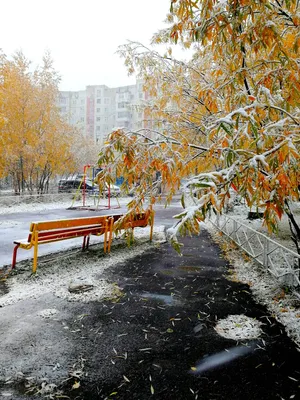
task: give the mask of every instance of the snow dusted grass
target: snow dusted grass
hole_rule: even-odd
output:
[[[252,228],[268,236],[277,242],[289,248],[294,251],[296,251],[295,246],[291,239],[291,234],[287,216],[285,214],[279,223],[278,228],[277,234],[273,234],[269,232],[267,228],[263,224],[263,220],[259,219],[251,220],[247,219],[249,208],[244,205],[235,205],[231,211],[227,213],[230,216],[237,220],[238,220]],[[294,214],[296,221],[300,224],[300,203],[292,203],[291,208]],[[254,207],[251,211],[255,211]]]
[[[0,308],[27,299],[38,298],[42,295],[49,293],[53,294],[58,297],[70,301],[78,301],[83,302],[98,301],[106,297],[110,297],[115,295],[118,288],[100,277],[107,268],[114,267],[118,264],[127,261],[165,241],[164,226],[158,226],[154,228],[153,243],[149,242],[149,228],[139,228],[135,229],[135,233],[136,245],[129,247],[124,247],[116,251],[113,244],[110,254],[104,255],[100,247],[98,252],[96,246],[92,247],[90,252],[77,254],[65,253],[61,258],[58,254],[53,256],[51,262],[43,263],[42,257],[39,261],[39,265],[36,275],[31,275],[31,260],[19,264],[27,267],[15,275],[10,277],[7,281],[9,292],[0,298]],[[73,283],[87,285],[91,285],[92,289],[90,291],[75,293],[69,292],[69,285]],[[40,315],[45,318],[49,314]]]
[[[278,321],[284,325],[287,333],[295,342],[298,346],[300,351],[300,303],[298,298],[291,292],[286,291],[275,278],[274,278],[258,264],[251,260],[248,256],[244,254],[225,236],[220,234],[212,224],[208,223],[207,227],[211,234],[213,239],[219,244],[224,251],[227,258],[233,267],[227,277],[229,280],[242,282],[249,285],[253,295],[258,302],[266,306],[268,310]]]
[[[54,202],[41,202],[43,203],[36,202],[15,204],[9,205],[4,205],[6,204],[0,206],[0,214],[7,214],[27,212],[34,212],[50,210],[59,209],[66,209],[72,206],[77,207],[82,206],[82,200],[78,200],[73,203],[71,198],[69,199],[56,201]],[[118,205],[123,206],[127,205],[131,198],[123,197],[125,198],[111,198],[111,205],[114,206]],[[96,205],[91,197],[87,197],[86,205],[92,207],[96,207]],[[107,199],[102,199],[99,203],[99,207],[109,204]]]

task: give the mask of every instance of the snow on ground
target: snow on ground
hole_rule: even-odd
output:
[[[130,259],[146,251],[158,242],[165,242],[164,227],[155,227],[153,244],[148,244],[149,232],[146,227],[135,231],[135,236],[139,245],[128,248],[119,249],[102,258],[86,257],[81,256],[79,264],[75,254],[65,255],[60,258],[57,254],[51,261],[51,266],[44,268],[39,267],[36,276],[32,276],[28,267],[24,273],[9,278],[9,293],[0,298],[0,307],[15,303],[21,300],[29,298],[38,298],[40,294],[49,292],[71,301],[81,301],[85,302],[98,300],[104,297],[112,295],[117,288],[99,277],[105,269]],[[300,318],[299,299],[291,292],[286,293],[274,278],[253,261],[244,258],[240,250],[228,245],[228,239],[221,237],[211,224],[207,222],[206,227],[211,233],[214,240],[227,249],[226,254],[233,267],[228,279],[242,282],[249,285],[255,298],[267,307],[270,313],[276,317],[286,328],[288,335],[300,346]],[[19,212],[39,211],[71,207],[71,200],[48,203],[18,204],[12,207],[6,206],[0,206],[0,214],[7,214]],[[258,327],[253,322],[247,321],[238,322],[235,315],[235,325],[231,325],[231,320],[220,321],[219,332],[225,332],[233,338],[237,335],[244,335],[254,329],[258,335]],[[266,229],[262,225],[262,220],[247,220],[248,208],[243,205],[234,206],[230,215],[257,230],[266,233]],[[280,236],[274,239],[289,247],[294,247],[290,244],[287,220],[283,220],[279,230]],[[68,289],[71,283],[78,284],[82,283],[92,286],[91,290],[79,293],[70,293]],[[47,310],[39,316],[43,318],[50,318],[55,312],[54,308]],[[3,226],[8,227],[16,224],[16,221],[0,221]],[[119,204],[125,206],[129,199],[121,198]],[[299,204],[295,204],[294,209],[295,213],[299,215]],[[77,201],[74,206],[81,206],[83,201]]]
[[[291,240],[291,234],[288,219],[286,215],[283,216],[278,225],[278,233],[274,234],[270,233],[267,228],[263,223],[263,219],[256,219],[252,220],[247,218],[248,216],[249,207],[242,204],[236,205],[228,212],[228,216],[229,216],[239,221],[253,229],[265,234],[277,242],[293,250],[293,251],[297,251],[294,244]],[[300,203],[291,203],[291,209],[293,212],[296,220],[300,225]],[[255,211],[255,208],[253,207],[252,211]]]
[[[260,327],[262,323],[253,318],[247,316],[242,314],[243,315],[230,315],[223,319],[218,320],[215,329],[220,336],[238,341],[243,340],[257,339],[262,333],[262,329]]]
[[[213,239],[220,245],[233,268],[229,272],[227,279],[248,284],[255,299],[261,304],[265,305],[270,313],[281,323],[284,325],[287,333],[295,342],[299,347],[300,352],[300,302],[298,297],[292,292],[282,287],[278,281],[258,264],[243,253],[225,236],[220,234],[214,226],[208,222],[207,227],[211,234]]]
[[[60,257],[58,253],[50,262],[44,263],[40,260],[36,275],[32,275],[30,268],[26,267],[22,272],[10,277],[7,283],[9,287],[9,292],[0,297],[0,308],[24,300],[31,298],[39,298],[41,294],[51,293],[61,298],[71,301],[89,302],[112,296],[118,289],[114,284],[108,283],[105,279],[101,278],[104,270],[115,265],[129,260],[156,246],[165,241],[164,226],[154,226],[153,242],[149,244],[149,234],[150,232],[148,228],[135,228],[135,234],[136,246],[126,247],[117,250],[113,248],[117,241],[114,241],[110,254],[99,256],[99,252],[93,253],[93,246],[88,254],[67,253]],[[90,290],[77,293],[68,291],[71,285],[84,286],[90,286]],[[31,261],[21,263],[26,265],[31,264]]]
[[[0,214],[4,215],[7,214],[27,212],[36,212],[41,211],[52,210],[62,208],[66,209],[70,207],[79,207],[83,205],[82,200],[78,200],[73,203],[71,199],[67,199],[51,202],[40,202],[23,203],[8,205],[0,205]],[[111,199],[111,203],[112,207],[113,207],[119,204],[121,206],[126,206],[131,199],[131,198],[124,197],[116,199],[115,198]],[[94,203],[93,198],[88,198],[85,205],[92,207],[96,207],[97,203]],[[107,199],[100,202],[98,208],[103,210],[103,206],[107,206],[108,202]]]
[[[254,296],[258,302],[265,305],[273,316],[286,327],[287,334],[294,340],[299,347],[300,352],[300,297],[295,292],[283,287],[280,282],[273,277],[268,271],[264,270],[262,266],[251,259],[240,249],[231,242],[225,235],[221,235],[217,228],[209,221],[205,224],[211,234],[213,239],[222,247],[233,268],[232,272],[227,278],[248,284]],[[232,206],[227,215],[258,231],[263,233],[282,245],[296,251],[295,247],[290,237],[289,223],[285,215],[279,223],[278,235],[271,234],[263,224],[263,219],[248,220],[248,214],[249,208],[242,204]],[[300,225],[300,203],[292,203],[291,208],[297,221]],[[188,198],[186,204],[194,204]],[[230,334],[234,335],[235,328]]]

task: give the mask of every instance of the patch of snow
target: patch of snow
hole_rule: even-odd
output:
[[[267,27],[271,27],[276,26],[274,22],[269,20],[269,21],[266,22],[265,26]]]
[[[257,320],[242,314],[240,315],[230,315],[224,319],[218,321],[215,327],[216,332],[221,336],[229,339],[238,340],[244,340],[255,339],[259,337],[262,333],[262,329],[259,327],[263,324]]]
[[[262,155],[257,155],[252,159],[255,160],[256,164],[258,162],[260,162],[263,166],[268,167],[268,163],[265,161],[265,157]]]
[[[58,310],[56,309],[45,309],[41,311],[38,313],[38,317],[39,316],[43,318],[47,319],[52,317],[58,313]]]

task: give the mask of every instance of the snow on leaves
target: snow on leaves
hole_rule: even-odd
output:
[[[299,43],[299,18],[296,1],[210,0],[172,0],[169,18],[170,27],[154,35],[153,42],[182,43],[185,48],[194,45],[194,56],[189,62],[175,60],[169,50],[163,55],[138,43],[129,43],[121,47],[120,52],[128,66],[132,67],[143,82],[147,100],[144,104],[145,119],[143,128],[133,133],[119,129],[110,135],[110,144],[100,153],[100,163],[111,165],[104,173],[106,179],[114,179],[117,174],[124,176],[128,191],[134,184],[136,196],[130,204],[130,208],[141,207],[147,196],[154,202],[159,198],[161,187],[167,195],[167,204],[180,187],[184,193],[182,204],[186,208],[179,216],[170,234],[176,245],[176,234],[198,232],[200,225],[210,211],[220,213],[226,206],[233,191],[244,197],[249,206],[265,208],[265,222],[270,229],[275,230],[279,219],[287,209],[289,201],[298,200],[299,173],[300,111],[300,71],[298,51]],[[192,206],[187,207],[187,196]],[[187,183],[181,185],[183,178]]]

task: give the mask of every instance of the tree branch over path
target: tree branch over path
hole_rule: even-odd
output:
[[[130,74],[134,72],[143,84],[145,99],[140,106],[144,114],[144,129],[130,132],[120,128],[110,134],[109,143],[100,153],[99,163],[109,165],[109,169],[104,170],[103,179],[111,180],[123,175],[126,189],[134,187],[138,200],[133,199],[129,206],[129,213],[142,206],[141,199],[147,199],[152,205],[161,197],[157,192],[157,179],[153,178],[159,175],[169,203],[173,195],[182,189],[182,204],[185,209],[171,233],[175,247],[179,249],[176,239],[176,234],[199,232],[199,221],[203,221],[211,209],[220,214],[226,208],[233,191],[244,198],[249,207],[262,207],[264,211],[264,222],[270,230],[276,231],[279,220],[287,209],[285,201],[299,201],[300,173],[299,153],[300,135],[300,69],[299,58],[300,38],[299,34],[300,20],[297,1],[264,0],[260,1],[246,0],[239,2],[231,0],[172,0],[170,13],[167,17],[170,26],[154,35],[152,42],[158,46],[162,43],[176,44],[193,50],[193,55],[189,61],[175,61],[170,47],[161,52],[133,42],[121,46],[120,51]],[[192,205],[189,209],[188,200]]]

